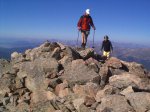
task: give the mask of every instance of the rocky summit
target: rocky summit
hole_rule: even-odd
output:
[[[33,49],[29,49],[22,53],[15,52],[11,54],[11,62],[3,59],[0,60],[0,112],[150,112],[150,73],[140,64],[133,62],[126,62],[113,57],[105,61],[102,61],[102,57],[94,52],[94,49],[90,48],[82,49],[70,47],[57,42],[48,42],[48,41],[37,47]]]

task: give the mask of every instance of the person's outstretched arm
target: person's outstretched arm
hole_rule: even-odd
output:
[[[95,31],[96,29],[91,16],[90,17],[90,24],[93,28]]]

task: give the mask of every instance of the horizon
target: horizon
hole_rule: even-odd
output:
[[[41,44],[47,41],[47,40],[51,42],[60,42],[65,44],[66,41],[66,43],[71,42],[70,44],[73,43],[71,44],[75,44],[77,43],[77,39],[69,39],[65,40],[67,39],[47,38],[19,38],[13,37],[13,41],[12,38],[9,37],[5,38],[4,37],[0,39],[3,39],[0,42],[0,47],[3,48],[13,48],[14,45],[17,49],[17,44],[19,49],[20,46],[18,45],[26,46],[27,46],[27,47],[32,45],[32,43],[34,47],[35,44]],[[120,48],[122,44],[122,47],[125,47],[125,45],[127,45],[126,47],[131,48],[129,47],[132,46],[137,46],[137,48],[148,48],[149,50],[150,46],[148,43],[148,45],[144,44],[129,42],[124,42],[114,41],[110,39],[110,41],[116,45],[120,45]],[[103,40],[95,40],[94,43],[97,44],[99,43],[101,45]],[[93,40],[92,39],[88,39],[88,43],[87,41],[88,45],[89,45],[93,43]],[[78,40],[78,44],[80,47],[79,43],[81,43],[81,40]],[[128,46],[129,44],[130,46]]]
[[[76,40],[78,31],[77,28],[77,23],[80,17],[85,11],[87,8],[91,8],[91,15],[93,19],[94,23],[96,27],[95,41],[103,41],[103,36],[107,34],[110,38],[110,40],[116,42],[133,43],[143,45],[148,45],[149,47],[150,41],[150,31],[149,33],[150,25],[150,0],[117,0],[113,1],[109,0],[94,0],[84,1],[78,0],[74,1],[66,0],[57,0],[53,1],[45,0],[46,1],[40,0],[12,0],[14,1],[8,0],[0,0],[0,38],[7,38],[30,39],[35,38],[40,39],[52,39],[54,38],[60,40]],[[91,30],[88,40],[92,40],[93,30]]]

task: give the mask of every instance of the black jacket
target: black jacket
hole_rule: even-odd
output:
[[[102,44],[101,50],[103,50],[107,52],[112,51],[110,50],[114,50],[113,49],[111,42],[112,41],[106,40],[108,41],[103,41]]]

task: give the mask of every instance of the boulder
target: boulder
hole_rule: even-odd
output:
[[[79,51],[79,53],[83,59],[87,59],[91,57],[94,57],[94,49],[90,48],[87,48],[87,49]]]
[[[46,46],[44,46],[41,51],[42,52],[50,52],[51,49],[50,46],[44,47]]]
[[[100,86],[103,87],[105,86],[109,79],[109,70],[107,66],[102,66],[100,69],[99,74],[101,77]]]
[[[121,68],[122,69],[117,69],[109,68],[109,72],[110,76],[115,75],[119,75],[125,72],[127,71],[125,70]]]
[[[61,89],[58,95],[61,99],[62,98],[70,95],[71,93],[72,95],[72,92],[70,88],[66,88],[62,90]]]
[[[17,76],[19,79],[23,79],[23,78],[27,77],[28,73],[27,75],[26,71],[19,70],[21,71],[17,72]]]
[[[14,52],[11,54],[11,60],[13,64],[21,62],[26,61],[25,57],[27,56],[25,55],[20,53]]]
[[[118,94],[119,92],[120,91],[116,88],[112,86],[108,85],[107,84],[103,90],[99,90],[96,95],[95,99],[97,102],[101,102],[101,100],[102,98],[112,94]]]
[[[68,83],[65,79],[63,82],[64,83],[59,84],[55,87],[55,91],[56,95],[57,95],[62,98],[72,93],[70,89],[69,87],[68,89]]]
[[[79,60],[73,60],[71,64],[69,65],[71,66],[68,66],[64,73],[65,74],[61,77],[67,80],[72,85],[76,83],[80,84],[84,84],[88,82],[93,82],[99,84],[100,82],[100,77],[98,73],[97,73],[93,70],[89,70],[88,66],[86,66],[84,61],[81,59],[77,59]]]
[[[28,70],[32,72],[28,72],[28,75],[26,79],[25,77],[25,86],[31,91],[41,90],[42,88],[42,90],[47,88],[48,86],[47,82],[46,84],[45,82],[45,78],[44,74],[45,74],[42,69],[38,68],[37,66],[33,65],[33,67]]]
[[[124,73],[120,75],[115,75],[109,78],[109,81],[110,85],[121,89],[122,88],[127,88],[128,86],[139,87],[140,87],[142,81],[141,78],[138,77],[132,74],[128,73]]]
[[[132,87],[133,86],[128,86],[128,87],[124,89],[124,90],[120,92],[120,94],[125,95],[132,93],[134,93],[134,91]]]
[[[53,58],[46,58],[48,59],[44,58],[39,58],[41,59],[35,59],[33,63],[35,65],[37,65],[37,67],[42,69],[43,71],[43,72],[47,73],[48,72],[54,73],[58,73],[58,67],[59,65],[57,61]]]
[[[121,60],[118,59],[114,57],[112,57],[107,61],[106,61],[105,65],[112,68],[117,69],[121,68],[122,66]]]
[[[58,61],[63,67],[65,69],[69,68],[67,67],[70,66],[71,62],[72,62],[72,58],[68,57],[69,56],[64,56],[63,58]]]
[[[129,62],[121,61],[128,69],[129,72],[135,75],[140,77],[141,78],[147,78],[148,74],[146,70],[144,69],[143,65],[139,64],[135,62]]]
[[[65,50],[66,46],[58,42],[57,43],[61,49],[61,50]]]
[[[64,88],[68,88],[68,83],[65,79],[63,82],[64,83],[59,84],[55,87],[55,91],[56,95],[58,95],[60,91],[66,89]]]
[[[56,60],[60,60],[61,58],[61,54],[60,56],[61,51],[60,47],[56,47],[58,48],[55,48],[51,55],[51,57],[55,58]]]
[[[126,97],[129,101],[131,105],[134,109],[136,112],[148,112],[146,111],[150,110],[150,93],[142,92],[137,92],[135,93],[131,93],[126,95]]]
[[[86,83],[86,85],[80,85],[76,84],[73,88],[73,92],[79,96],[87,96],[93,98],[95,98],[97,92],[99,88],[100,87],[96,84],[91,82],[90,83]]]
[[[68,46],[67,45],[65,50],[63,50],[63,55],[68,57],[72,59],[73,60],[80,59],[81,57],[79,53],[75,50],[72,48]]]
[[[92,63],[88,65],[88,68],[95,71],[97,73],[99,73],[99,67],[96,65],[98,64]]]
[[[41,59],[36,59],[32,62],[28,63],[25,64],[27,64],[25,69],[27,73],[27,76],[25,80],[25,86],[32,91],[33,91],[37,90],[42,89],[42,90],[47,89],[48,85],[47,81],[45,80],[47,76],[45,75],[48,73],[53,74],[57,74],[58,72],[58,66],[59,66],[57,61],[55,59],[51,58],[45,59],[47,58],[39,58]]]
[[[77,51],[70,47],[66,46],[64,50],[62,50],[64,51],[60,53],[61,57],[62,58],[58,61],[61,65],[62,63],[62,65],[65,69],[69,67],[67,66],[71,66],[70,65],[73,60],[80,59],[81,57],[79,53]]]
[[[101,103],[97,108],[97,110],[96,108],[97,112],[104,112],[102,111],[106,112],[110,112],[108,111],[113,112],[134,112],[134,109],[128,104],[127,100],[124,96],[116,95],[109,95],[107,96],[102,98]]]
[[[11,59],[15,59],[15,58],[19,57],[19,53],[17,52],[13,52],[11,55]]]
[[[58,47],[60,46],[56,43],[58,42],[50,42],[48,41],[44,43],[45,44],[40,45],[39,49],[43,52],[49,52],[53,51],[56,47]]]
[[[52,92],[43,90],[44,91],[40,90],[38,91],[34,91],[31,95],[31,101],[32,103],[45,102],[49,100],[56,99],[56,95],[53,93]]]

